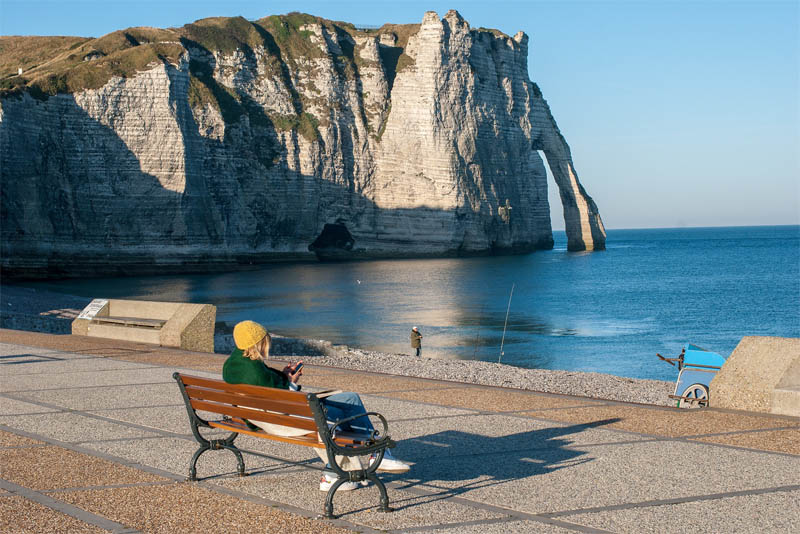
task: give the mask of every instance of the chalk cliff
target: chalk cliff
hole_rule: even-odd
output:
[[[355,258],[523,252],[553,247],[545,168],[538,151],[543,151],[561,192],[569,250],[603,250],[606,235],[596,206],[580,184],[568,146],[537,86],[527,76],[528,37],[521,32],[512,38],[493,30],[474,29],[453,10],[441,18],[429,11],[419,25],[387,25],[371,31],[302,14],[269,17],[253,22],[242,19],[206,19],[175,29],[134,28],[99,38],[60,42],[49,57],[39,57],[21,77],[0,73],[0,144],[2,267],[6,276],[204,270],[274,260],[312,257]],[[24,45],[10,38],[0,38],[0,51]]]

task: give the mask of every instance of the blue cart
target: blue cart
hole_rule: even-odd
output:
[[[668,397],[677,400],[677,407],[688,408],[695,408],[708,406],[709,400],[709,387],[712,379],[726,361],[725,357],[692,344],[686,344],[677,358],[666,358],[657,353],[660,359],[678,367],[679,372],[674,393]]]

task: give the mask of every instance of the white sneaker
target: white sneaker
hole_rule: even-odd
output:
[[[328,491],[332,487],[334,483],[338,478],[334,473],[323,472],[322,478],[321,476],[320,481],[320,491]],[[356,489],[359,487],[358,483],[351,481],[347,481],[340,485],[337,491],[351,491]]]
[[[404,473],[409,471],[411,466],[410,464],[396,459],[387,449],[381,462],[377,469],[378,472],[399,473]],[[374,454],[370,456],[370,466],[374,462],[378,455]]]

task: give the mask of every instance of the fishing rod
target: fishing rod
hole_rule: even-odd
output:
[[[485,308],[485,304],[482,305],[478,321],[478,326],[475,343],[474,351],[473,355],[473,359],[476,359],[477,352],[480,341],[480,332],[482,320]]]
[[[503,349],[506,330],[507,324],[510,308],[511,301],[515,285],[516,284],[512,283],[512,287],[510,293],[505,321],[504,326],[503,334],[501,342],[501,347],[500,354],[498,358],[498,362],[499,364],[504,353]]]

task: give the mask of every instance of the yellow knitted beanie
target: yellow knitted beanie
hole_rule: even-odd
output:
[[[233,336],[237,348],[244,350],[255,345],[265,338],[267,334],[267,332],[263,326],[253,321],[247,320],[234,325]]]

